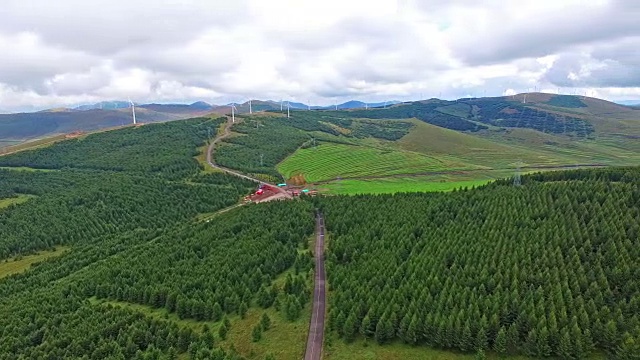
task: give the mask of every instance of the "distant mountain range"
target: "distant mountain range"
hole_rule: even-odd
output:
[[[335,105],[323,106],[311,106],[310,108],[313,110],[332,110],[337,108],[339,110],[362,108],[368,107],[372,108],[388,106],[400,103],[399,101],[393,101],[373,103],[367,103],[359,101],[352,100],[339,104]],[[309,106],[307,104],[295,102],[290,102],[290,107],[294,109],[309,109]],[[286,107],[286,102],[284,102],[284,103]]]
[[[61,108],[29,113],[0,114],[0,147],[60,134],[66,134],[74,132],[86,132],[126,125],[132,123],[132,117],[128,102],[120,101],[114,101],[80,106],[73,109]],[[136,117],[138,123],[147,123],[168,121],[206,115],[216,111],[211,105],[200,102],[188,105],[182,104],[150,104],[136,105]]]
[[[135,104],[136,107],[151,109],[154,108],[164,112],[168,109],[182,109],[182,111],[199,110],[211,110],[214,106],[205,102],[200,101],[190,104]],[[128,108],[130,107],[130,103],[125,101],[106,101],[97,103],[81,105],[70,110],[84,111],[89,110],[114,110]]]
[[[58,108],[28,113],[10,113],[0,114],[0,148],[55,135],[82,132],[88,132],[130,124],[132,120],[129,101],[105,101],[93,104],[86,104],[72,108]],[[211,114],[227,114],[231,112],[231,105],[235,105],[239,113],[249,113],[249,103],[236,104],[214,105],[204,102],[197,102],[190,104],[135,104],[137,123],[147,123],[169,121]],[[277,111],[286,109],[287,101],[271,101],[251,100],[251,111],[255,112],[264,111]],[[398,101],[389,101],[385,103],[372,103],[366,104],[360,101],[349,101],[337,105],[338,110],[354,109],[367,107],[372,108],[388,106],[399,103]],[[298,102],[287,102],[292,110],[312,109],[317,110],[333,110],[337,106],[311,106]]]
[[[190,104],[138,104],[134,103],[137,108],[143,108],[157,110],[161,112],[166,112],[170,109],[184,111],[199,109],[205,111],[209,111],[216,112],[217,109],[230,111],[230,105],[235,105],[240,113],[249,112],[249,102],[239,103],[232,103],[221,105],[214,105],[201,101]],[[318,106],[297,102],[282,100],[282,109],[285,110],[288,102],[290,109],[305,109],[319,110],[344,109],[352,109],[369,107],[372,108],[388,106],[400,103],[400,101],[393,101],[370,103],[352,100],[336,105]],[[106,101],[98,103],[81,105],[72,109],[80,111],[93,110],[113,110],[129,108],[131,103],[124,101]],[[279,101],[269,100],[265,101],[259,100],[252,100],[252,111],[279,110],[281,105]]]
[[[0,148],[54,135],[78,132],[87,132],[130,124],[132,120],[129,101],[107,101],[94,104],[79,106],[75,108],[61,108],[29,113],[0,114]],[[250,113],[249,102],[220,105],[214,105],[204,102],[197,102],[190,104],[136,104],[136,116],[139,123],[161,122],[213,114],[229,114],[233,104],[240,114]],[[396,107],[406,103],[395,101],[368,103],[352,100],[340,104],[327,106],[312,106],[298,102],[288,102],[291,110],[336,110],[346,110],[370,108]],[[536,99],[548,105],[571,107],[581,106],[576,96],[556,96],[549,100],[550,94],[531,93],[526,95],[527,103],[535,103]],[[286,110],[287,101],[259,100],[251,100],[251,112]],[[613,113],[629,111],[640,108],[630,104],[640,104],[640,101],[629,100],[623,102],[626,106],[620,105],[597,99],[591,99],[594,103],[603,106]],[[525,94],[519,94],[508,98],[512,100],[521,98]],[[426,103],[443,101],[436,99],[422,100]]]

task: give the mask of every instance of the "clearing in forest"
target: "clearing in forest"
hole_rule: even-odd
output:
[[[6,208],[12,205],[16,205],[21,204],[29,200],[30,199],[36,197],[32,195],[19,194],[18,196],[9,198],[1,199],[0,200],[0,209]]]
[[[5,259],[4,261],[0,261],[0,279],[10,275],[20,273],[29,269],[32,264],[43,261],[49,258],[60,256],[70,249],[69,247],[60,246],[51,251],[42,251],[36,254],[16,257],[11,259]]]
[[[405,174],[412,174],[473,168],[472,166],[452,160],[446,160],[417,153],[386,148],[379,148],[330,143],[326,143],[315,147],[299,150],[278,165],[278,171],[288,178],[302,173],[308,182],[316,182],[336,179],[337,177],[348,178]]]

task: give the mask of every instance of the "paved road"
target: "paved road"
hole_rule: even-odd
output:
[[[325,235],[324,218],[319,212],[316,219],[316,241],[314,254],[315,256],[315,263],[314,294],[312,315],[309,330],[306,350],[304,360],[318,360],[322,358],[323,343],[325,316],[326,299],[325,286],[326,276],[324,266],[324,239]]]
[[[218,143],[231,135],[231,127],[233,123],[231,118],[229,118],[222,134],[214,139],[210,144],[207,150],[206,158],[208,164],[212,167],[220,170],[231,175],[232,175],[264,185],[270,185],[277,189],[278,189],[279,193],[269,198],[261,200],[266,201],[271,200],[271,198],[277,199],[282,198],[288,199],[293,197],[283,189],[279,188],[276,186],[243,174],[237,171],[222,167],[216,164],[213,160],[212,154],[215,146]]]

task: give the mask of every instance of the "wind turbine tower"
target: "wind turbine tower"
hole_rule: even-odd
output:
[[[235,105],[236,104],[231,104],[232,119],[232,123],[235,123],[235,112],[237,109]]]
[[[252,100],[249,100],[249,113],[252,114]]]
[[[513,185],[517,187],[521,186],[521,169],[524,164],[520,159],[515,165],[516,167],[513,179]]]
[[[130,106],[132,110],[132,116],[133,124],[136,125],[136,119],[135,110],[135,106],[133,102],[129,99]]]
[[[287,118],[290,118],[290,104],[291,103],[287,102]]]

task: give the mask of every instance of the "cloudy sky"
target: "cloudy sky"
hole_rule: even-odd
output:
[[[218,104],[256,99],[288,99],[322,105],[352,99],[367,101],[404,100],[435,97],[450,98],[498,95],[537,90],[550,92],[577,93],[613,100],[640,99],[640,1],[628,0],[267,0],[2,0],[0,16],[0,109],[7,111],[30,110],[131,97],[135,102],[180,102],[201,100]]]

